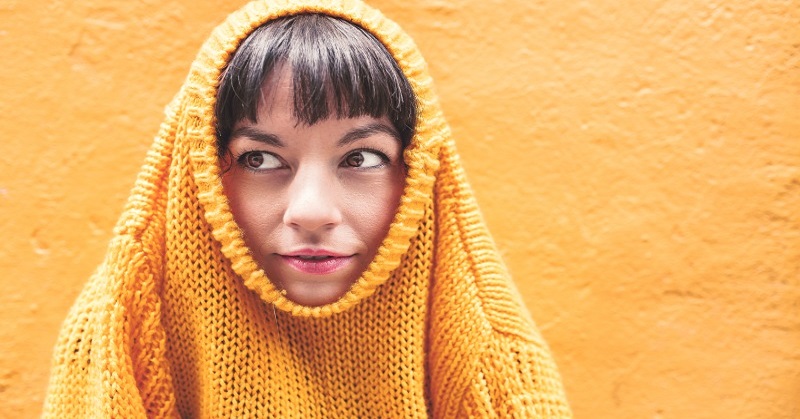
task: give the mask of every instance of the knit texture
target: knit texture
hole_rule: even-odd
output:
[[[182,88],[166,110],[166,117],[143,166],[104,259],[69,313],[57,342],[44,417],[146,417],[415,418],[500,417],[571,418],[558,373],[547,347],[522,304],[482,220],[436,98],[425,63],[409,36],[377,11],[355,0],[252,1],[217,27],[199,53]],[[320,307],[305,307],[288,300],[265,276],[249,254],[223,193],[215,143],[213,111],[218,76],[241,40],[262,23],[278,17],[302,12],[317,12],[342,17],[369,30],[385,44],[411,82],[421,108],[415,137],[404,155],[408,173],[401,204],[377,255],[358,282],[339,301]]]

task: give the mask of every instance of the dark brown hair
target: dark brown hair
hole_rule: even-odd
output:
[[[368,115],[376,118],[387,116],[397,130],[404,148],[409,144],[416,124],[417,105],[413,90],[394,59],[381,42],[364,29],[345,20],[321,14],[301,14],[281,18],[265,23],[250,34],[240,45],[221,75],[215,110],[218,153],[224,155],[234,123],[245,118],[256,122],[262,88],[271,88],[263,84],[273,71],[286,64],[291,71],[293,90],[294,114],[298,122],[312,125],[331,116],[341,118]]]

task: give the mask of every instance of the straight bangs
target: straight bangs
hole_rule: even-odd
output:
[[[222,74],[218,90],[216,108],[218,153],[224,155],[234,123],[243,119],[255,122],[262,99],[262,89],[273,89],[268,80],[277,81],[269,75],[287,65],[291,73],[293,92],[293,113],[298,122],[310,125],[330,117],[349,118],[367,115],[377,118],[385,116],[392,122],[400,137],[404,148],[409,144],[416,124],[417,104],[412,88],[396,62],[380,41],[364,29],[345,20],[321,14],[300,14],[273,20],[259,27],[242,42]]]

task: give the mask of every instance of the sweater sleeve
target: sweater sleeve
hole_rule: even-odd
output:
[[[43,418],[111,417],[130,418],[176,416],[171,381],[165,355],[165,337],[160,322],[160,304],[156,287],[156,275],[140,242],[127,235],[120,235],[112,240],[105,260],[92,276],[70,311],[62,327],[54,352],[50,381],[45,401]]]

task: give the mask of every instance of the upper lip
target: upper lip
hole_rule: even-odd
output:
[[[304,248],[296,250],[286,253],[280,253],[281,256],[295,257],[308,256],[314,256],[337,257],[348,257],[352,255],[339,253],[325,249]]]

